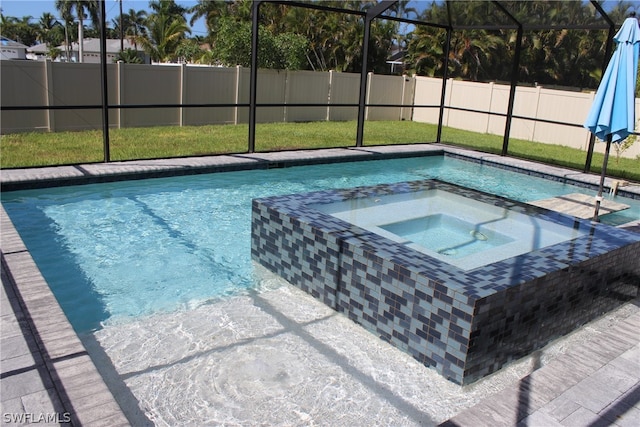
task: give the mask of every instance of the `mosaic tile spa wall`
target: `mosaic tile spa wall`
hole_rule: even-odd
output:
[[[605,225],[597,224],[435,180],[421,181],[257,199],[253,201],[252,222],[252,257],[256,261],[423,363],[457,384],[468,384],[494,372],[510,362],[526,355],[636,296],[640,279],[640,235]],[[311,206],[353,199],[429,190],[437,189],[586,231],[581,237],[466,271],[318,210]]]

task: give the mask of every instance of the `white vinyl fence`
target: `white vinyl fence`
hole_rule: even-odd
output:
[[[250,68],[228,68],[179,65],[166,66],[117,63],[107,65],[109,105],[128,105],[136,108],[111,108],[109,112],[110,127],[174,126],[248,123],[249,107],[233,104],[249,104]],[[257,104],[317,104],[321,106],[296,106],[258,107],[257,122],[291,122],[337,120],[357,120],[357,107],[332,106],[336,104],[358,105],[360,74],[329,72],[259,70]],[[100,65],[33,61],[3,61],[0,77],[2,86],[1,103],[5,106],[39,106],[56,107],[101,105]],[[38,130],[51,131],[101,129],[101,109],[8,110],[2,113],[1,130],[2,134]],[[413,98],[413,81],[399,76],[381,76],[370,74],[368,102],[391,104],[410,103]],[[411,120],[411,110],[398,107],[372,108],[367,113],[369,120]],[[142,108],[146,105],[175,105],[180,104],[219,104],[221,107],[190,107]]]
[[[586,119],[596,92],[582,92],[547,89],[539,87],[517,87],[516,91],[513,115],[518,116],[581,125]],[[445,106],[483,111],[492,113],[505,114],[507,110],[510,90],[510,86],[492,83],[479,83],[453,80],[447,80],[445,96]],[[510,130],[510,137],[520,139],[560,145],[584,150],[588,148],[590,133],[585,128],[513,118]],[[503,135],[507,119],[503,116],[450,109],[444,109],[443,126],[490,134]],[[438,78],[416,77],[414,105],[440,105],[442,80]],[[413,121],[429,123],[438,123],[439,110],[435,108],[416,108],[413,112]],[[636,143],[624,152],[622,156],[633,158],[640,156],[640,142]],[[596,143],[595,151],[604,152],[605,143]],[[640,120],[640,100],[636,99],[636,117]]]
[[[109,125],[113,128],[155,126],[175,126],[247,123],[249,118],[249,92],[250,70],[242,67],[229,68],[183,65],[146,65],[117,63],[108,65],[108,104],[132,106],[137,108],[110,108]],[[357,107],[342,104],[358,104],[360,74],[330,72],[258,70],[257,104],[284,104],[257,108],[257,122],[345,121],[357,119]],[[0,76],[0,103],[4,106],[99,106],[101,102],[100,65],[35,61],[2,61]],[[408,120],[437,124],[438,120],[442,80],[437,78],[377,75],[370,73],[367,83],[367,101],[366,120]],[[446,106],[443,125],[476,132],[503,135],[506,117],[484,113],[506,114],[510,87],[506,85],[448,80],[445,96]],[[582,125],[587,116],[594,94],[581,92],[546,89],[542,87],[517,87],[513,115]],[[0,119],[0,133],[101,129],[102,114],[100,109],[70,109],[3,111]],[[584,128],[513,118],[510,137],[566,146],[587,150],[590,133]],[[622,155],[633,158],[640,155],[640,143],[636,143]],[[221,107],[178,107],[179,104],[190,105],[215,104]],[[171,106],[164,108],[143,108],[151,104]],[[416,107],[389,107],[385,105],[412,105]],[[596,151],[602,151],[605,144],[596,144]],[[294,104],[320,104],[302,108]],[[477,110],[482,112],[462,111],[454,108]],[[640,112],[640,103],[636,100],[636,110]]]

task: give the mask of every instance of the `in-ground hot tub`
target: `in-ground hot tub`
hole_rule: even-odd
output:
[[[605,225],[594,223],[435,180],[413,182],[254,199],[252,218],[252,255],[255,260],[427,365],[458,384],[467,384],[495,371],[507,363],[527,354],[637,295],[640,275],[640,235]]]
[[[560,224],[541,217],[535,217],[438,189],[352,199],[308,206],[412,248],[465,270],[471,269],[575,238],[588,233],[584,224],[576,223],[570,225]]]

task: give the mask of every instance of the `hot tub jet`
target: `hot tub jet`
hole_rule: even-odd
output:
[[[488,240],[488,237],[482,233],[478,231],[474,230],[472,230],[471,229],[470,234],[473,238],[477,240],[484,241]]]

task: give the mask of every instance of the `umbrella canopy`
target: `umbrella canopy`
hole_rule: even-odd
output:
[[[596,200],[596,207],[593,220],[597,220],[599,204],[602,199],[602,192],[611,142],[620,142],[633,132],[635,127],[635,87],[637,75],[640,46],[640,27],[635,17],[630,17],[625,20],[622,26],[614,37],[617,47],[606,69],[597,91],[590,111],[584,126],[590,130],[599,139],[607,141],[599,191]]]

